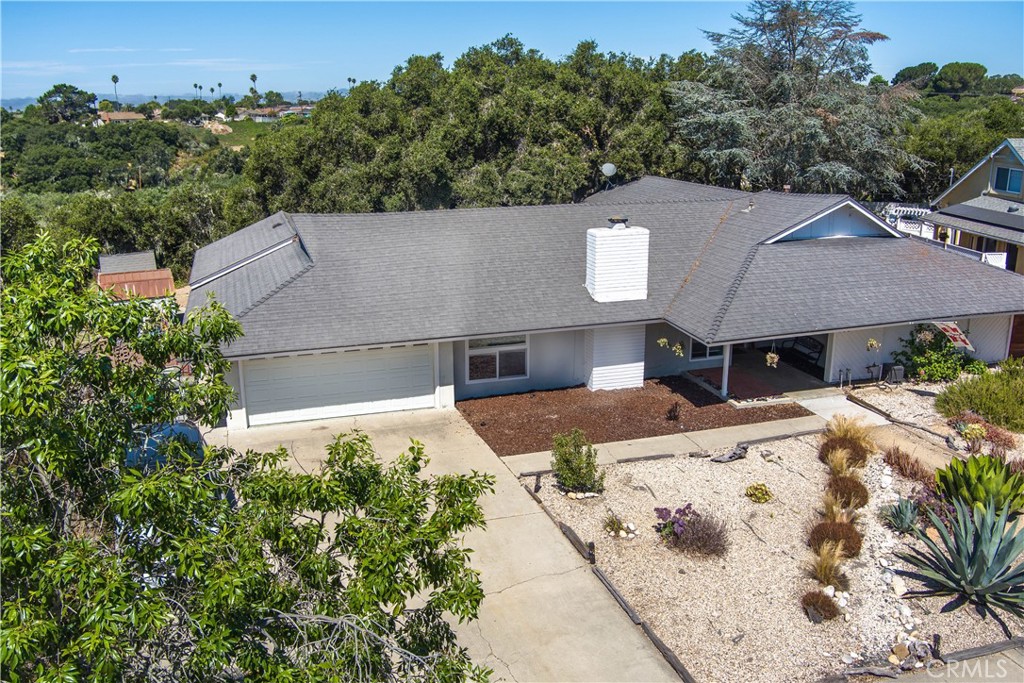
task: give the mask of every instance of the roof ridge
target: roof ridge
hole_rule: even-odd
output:
[[[718,332],[742,282],[751,266],[760,244],[755,244],[747,253],[725,295],[723,301],[712,322],[708,335],[708,341],[713,341]]]
[[[240,319],[257,307],[271,298],[287,286],[296,280],[314,267],[315,265],[311,258],[308,264],[293,275],[282,282],[262,297],[234,316],[236,319]]]

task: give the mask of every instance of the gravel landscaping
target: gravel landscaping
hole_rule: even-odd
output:
[[[550,450],[554,435],[581,428],[592,443],[604,443],[806,416],[812,413],[793,402],[737,409],[690,381],[680,377],[646,380],[643,388],[593,392],[584,387],[473,399],[458,402],[456,406],[471,426],[497,455],[506,456]]]
[[[861,555],[843,563],[850,582],[849,595],[840,602],[847,614],[821,624],[811,623],[800,604],[802,594],[819,586],[805,571],[813,555],[807,545],[808,529],[821,518],[818,511],[829,471],[816,457],[818,437],[806,436],[751,445],[744,459],[720,464],[705,458],[683,457],[603,466],[606,477],[602,496],[571,500],[556,488],[554,476],[542,477],[540,497],[558,519],[570,525],[584,541],[596,541],[597,564],[655,632],[677,655],[698,681],[815,681],[858,665],[888,666],[893,647],[910,639],[910,650],[939,633],[944,653],[1001,641],[1005,637],[995,620],[983,620],[970,608],[940,614],[945,598],[903,599],[897,594],[916,587],[914,581],[892,574],[894,568],[908,568],[894,553],[911,542],[880,524],[878,511],[901,495],[910,495],[915,486],[896,477],[875,453],[861,473],[871,498],[856,524],[864,535]],[[701,513],[712,513],[728,524],[730,546],[722,558],[693,556],[668,547],[654,530],[656,507],[679,508],[689,503]],[[635,529],[635,538],[609,536],[602,526],[610,511]],[[754,483],[765,483],[774,497],[766,503],[755,503],[743,493]],[[1007,617],[1013,635],[1024,634],[1024,622]]]

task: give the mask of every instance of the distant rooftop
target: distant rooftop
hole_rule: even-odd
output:
[[[121,254],[113,254],[99,255],[99,271],[104,274],[136,272],[141,271],[152,271],[157,269],[154,252],[148,251]]]

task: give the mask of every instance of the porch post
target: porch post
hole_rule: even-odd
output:
[[[721,395],[723,399],[728,399],[728,392],[729,370],[731,364],[732,350],[732,344],[725,344],[723,350],[723,366],[722,370]]]

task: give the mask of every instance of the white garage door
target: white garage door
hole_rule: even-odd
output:
[[[251,360],[243,362],[246,409],[250,426],[363,414],[434,407],[434,389],[433,346],[417,345],[405,347],[342,352],[317,355]]]

